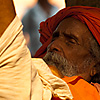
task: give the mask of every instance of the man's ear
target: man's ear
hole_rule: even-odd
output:
[[[92,66],[90,76],[91,74],[91,78],[90,82],[99,83],[100,83],[100,62],[98,62],[93,65],[95,66]]]
[[[93,76],[97,74],[98,73],[100,73],[100,62],[96,62],[98,63],[95,63],[91,70],[91,74],[89,75]]]
[[[93,69],[92,67],[90,75],[92,76],[96,75],[97,71],[95,66],[93,66]]]

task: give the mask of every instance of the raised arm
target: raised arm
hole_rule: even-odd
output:
[[[0,38],[7,27],[11,22],[14,18],[16,14],[15,12],[14,3],[13,5],[13,0],[0,0]]]

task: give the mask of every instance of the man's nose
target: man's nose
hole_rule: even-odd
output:
[[[53,41],[48,47],[48,51],[50,52],[54,52],[62,54],[62,49],[60,45],[57,41]]]

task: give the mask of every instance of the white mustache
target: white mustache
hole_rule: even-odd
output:
[[[52,62],[56,63],[58,62],[62,62],[65,63],[63,64],[68,63],[66,58],[65,58],[58,54],[54,52],[48,52],[43,59],[47,62],[49,61]]]

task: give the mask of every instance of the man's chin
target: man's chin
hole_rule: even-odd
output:
[[[43,59],[44,59],[44,60],[48,65],[55,66],[63,75],[64,77],[66,74],[67,69],[66,71],[68,64],[68,63],[66,59],[58,54],[53,52],[48,52]]]

